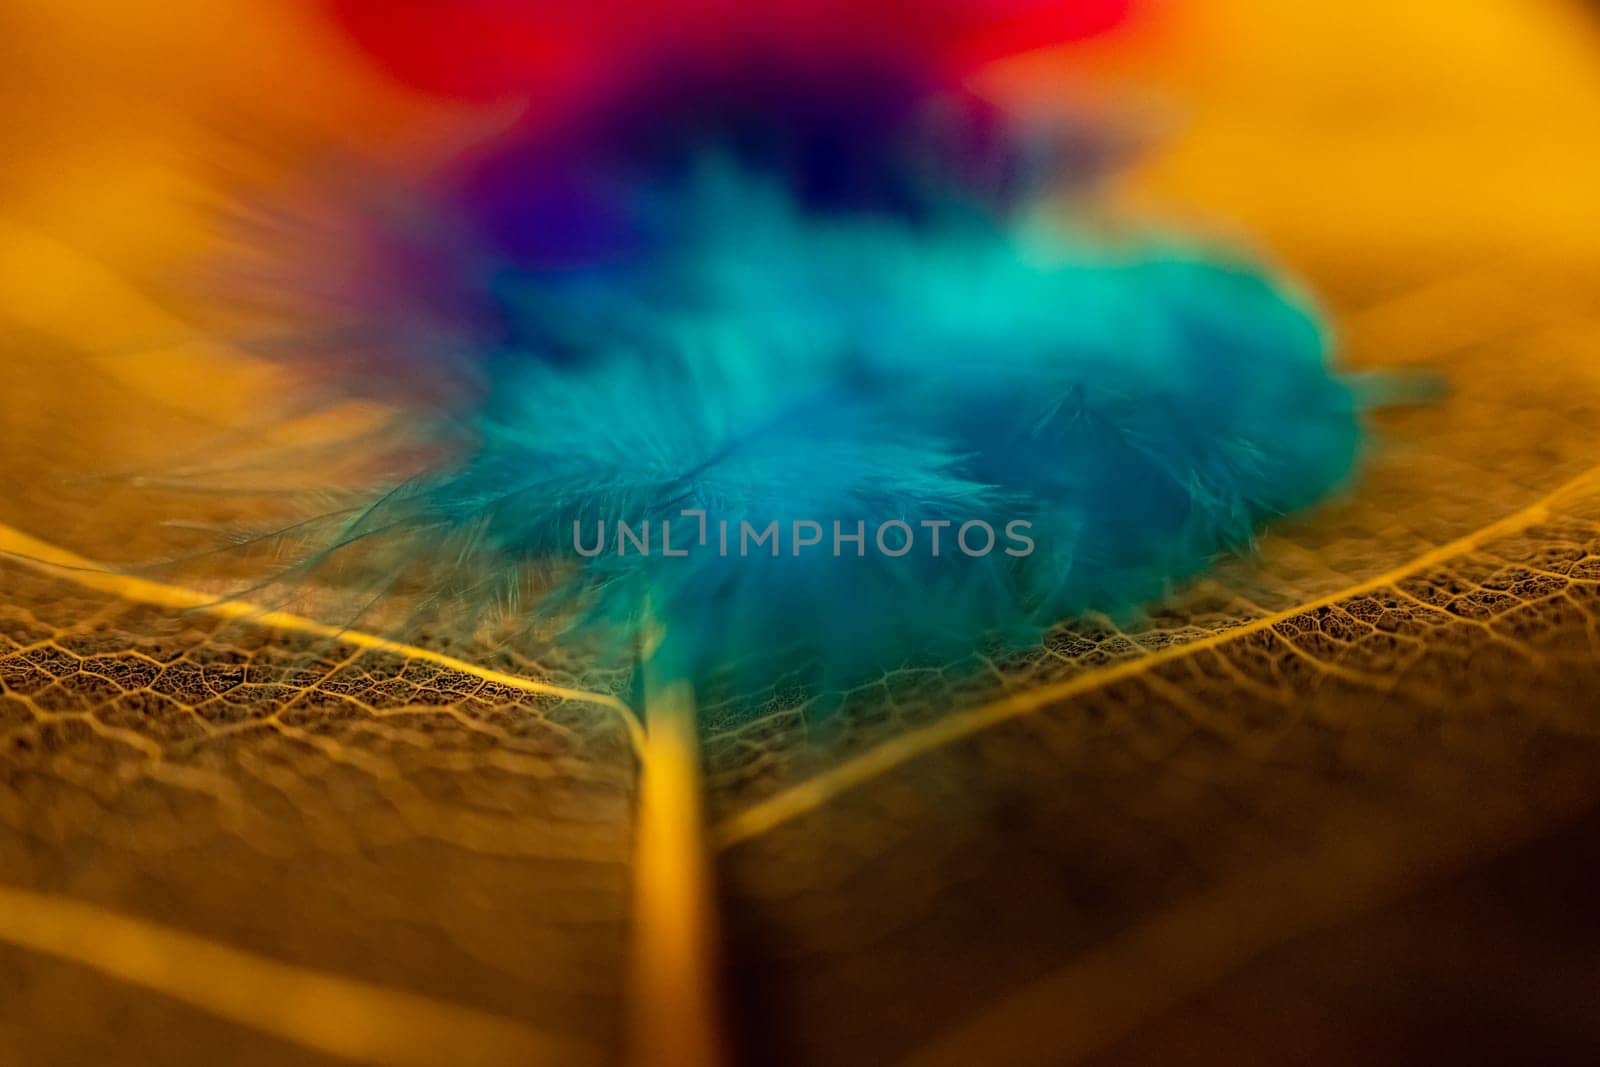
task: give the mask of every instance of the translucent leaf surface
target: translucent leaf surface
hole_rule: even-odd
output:
[[[1001,93],[1060,78],[1141,87],[1141,119],[1172,130],[1132,182],[1129,207],[1251,233],[1323,292],[1356,368],[1431,373],[1447,387],[1438,401],[1382,411],[1368,467],[1353,491],[1139,620],[1068,625],[1032,655],[893,676],[852,694],[825,720],[778,688],[753,722],[702,707],[708,814],[738,1048],[751,1063],[1249,1061],[1294,1049],[1319,1064],[1437,1054],[1460,1020],[1416,1028],[1463,976],[1501,994],[1502,1034],[1542,1035],[1555,1053],[1598,1047],[1591,962],[1600,938],[1564,898],[1592,880],[1592,813],[1600,799],[1600,324],[1599,47],[1580,7],[1547,0],[1408,5],[1230,0],[1128,58],[1029,57],[993,74]],[[639,744],[615,679],[592,677],[559,650],[487,652],[459,634],[421,634],[413,647],[90,567],[147,558],[175,542],[152,518],[258,519],[272,504],[135,479],[215,438],[221,419],[272,383],[148,299],[130,266],[156,237],[164,254],[186,249],[182,205],[198,177],[171,170],[199,132],[121,123],[115,149],[74,142],[104,116],[165,113],[55,84],[15,62],[0,75],[62,103],[51,122],[7,100],[5,134],[31,151],[0,188],[0,374],[0,918],[0,1046],[21,1063],[582,1063],[620,1056]],[[390,114],[369,85],[301,86],[331,113]],[[215,63],[224,112],[287,67]],[[20,17],[114,54],[115,37],[23,5]],[[171,26],[209,26],[203,6],[172,5]]]
[[[611,1046],[623,954],[633,764],[624,712],[607,702],[420,656],[275,626],[228,622],[127,590],[99,591],[5,562],[0,626],[1,866],[7,891],[24,886],[30,897],[6,897],[0,939],[7,979],[0,1017],[5,1046],[29,1064],[98,1060],[126,1042],[144,1062],[201,1062],[243,1042],[229,1062],[283,1062],[282,1042],[387,1063],[601,1061]],[[135,973],[119,971],[116,932],[95,934],[98,923],[154,922],[159,931],[127,950]],[[63,938],[79,930],[90,959],[63,963]],[[249,1027],[245,1036],[196,1017],[196,1009]],[[54,914],[68,902],[99,906],[104,915]],[[317,1004],[317,982],[348,982]],[[111,977],[160,995],[136,996]]]
[[[1385,985],[1390,968],[1425,973],[1447,950],[1421,941],[1373,956],[1346,986],[1295,995],[1256,978],[1200,1004],[1231,1008],[1224,1041],[1206,1007],[1178,1007],[1270,947],[1352,919],[1557,825],[1600,799],[1594,709],[1600,688],[1596,623],[1600,504],[1594,302],[1594,139],[1583,134],[1600,107],[1592,42],[1574,10],[1548,5],[1394,8],[1296,3],[1274,9],[1231,4],[1213,67],[1160,66],[1196,106],[1191,130],[1141,175],[1144,193],[1184,213],[1219,212],[1248,220],[1328,294],[1355,366],[1435,370],[1451,388],[1442,402],[1381,414],[1378,444],[1360,486],[1345,500],[1267,539],[1250,567],[1231,568],[1142,624],[1069,630],[1032,661],[979,673],[954,702],[945,678],[893,678],[848,708],[827,751],[797,743],[811,724],[794,708],[720,732],[709,747],[725,891],[750,1047],[783,1062],[1066,1062],[1097,1053],[1115,1062],[1229,1061],[1226,1048],[1282,1057],[1304,1031],[1322,1035],[1315,1063],[1385,1058],[1415,1040],[1424,1059],[1446,1047],[1408,1022],[1427,1015],[1414,987]],[[1550,1033],[1592,1050],[1589,983],[1551,988],[1537,1016]],[[1496,990],[1530,979],[1510,951],[1473,957]],[[1504,1033],[1545,1037],[1526,1006]],[[1340,1021],[1315,1028],[1282,1021],[1286,1011]],[[1305,959],[1288,951],[1271,974],[1292,977]],[[1440,936],[1471,939],[1470,923]]]

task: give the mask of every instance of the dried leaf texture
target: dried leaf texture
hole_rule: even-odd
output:
[[[1599,252],[1587,188],[1600,73],[1589,28],[1555,4],[1392,7],[1296,3],[1274,9],[1222,4],[1236,20],[1211,69],[1161,68],[1197,105],[1190,131],[1141,177],[1142,193],[1183,213],[1216,209],[1250,221],[1328,293],[1357,366],[1437,370],[1452,390],[1440,403],[1381,415],[1379,447],[1350,499],[1266,541],[1249,573],[1234,567],[1141,625],[1067,629],[1039,657],[976,674],[954,710],[944,678],[893,678],[848,705],[827,752],[795,740],[813,728],[802,707],[722,730],[707,746],[747,1047],[760,1060],[795,1063],[1232,1062],[1283,1058],[1335,1064],[1411,1052],[1433,1063],[1470,1032],[1496,1046],[1594,1052],[1592,983],[1513,947],[1451,953],[1447,939],[1471,945],[1496,889],[1420,936],[1431,901],[1380,908],[1556,826],[1600,800],[1595,744],[1600,652],[1595,625],[1600,531],[1594,289],[1582,280]],[[1549,1000],[1498,1011],[1494,1025],[1427,1011],[1448,961],[1471,959],[1479,990],[1538,982]],[[1554,900],[1595,884],[1594,861],[1552,864],[1556,846],[1529,847],[1571,882],[1549,891]],[[1321,944],[1286,950],[1229,985],[1225,977],[1271,947],[1328,928]]]
[[[93,1062],[124,1046],[136,1062],[203,1062],[235,1042],[259,1062],[285,1062],[284,1042],[379,1062],[526,1062],[531,1049],[564,1062],[602,1061],[610,1050],[623,950],[633,764],[624,711],[600,697],[545,692],[540,685],[276,626],[226,621],[84,587],[7,562],[0,620],[1,869],[6,887],[24,887],[44,902],[8,903],[0,937],[8,978],[0,1015],[6,1045],[24,1063]],[[167,931],[145,955],[160,961],[161,975],[130,979],[158,996],[137,996],[106,980],[117,942],[96,939],[89,964],[64,965],[58,938],[17,948],[32,919],[59,900],[94,904],[125,921],[146,920]],[[330,1040],[304,1018],[325,1010],[295,990],[331,976],[357,983]],[[277,1004],[196,1004],[205,992],[237,984],[282,994]],[[254,1032],[230,1035],[194,1016],[197,1006]],[[259,972],[292,964],[297,978],[275,985]],[[211,960],[214,945],[247,953],[244,963]]]
[[[239,584],[231,555],[189,570],[215,579],[211,593],[104,576],[97,563],[145,563],[211,543],[207,532],[162,527],[167,518],[225,527],[272,520],[282,506],[258,471],[237,463],[241,425],[264,422],[269,452],[294,444],[274,422],[272,379],[199,330],[164,295],[192,281],[174,272],[207,246],[208,183],[239,140],[374,135],[410,106],[357,77],[321,79],[320,53],[333,48],[285,5],[170,4],[158,10],[27,3],[7,6],[0,125],[11,148],[0,184],[0,834],[0,1062],[23,1065],[83,1063],[587,1063],[614,1060],[625,952],[636,762],[631,718],[612,696],[551,683],[562,668],[509,653],[467,661],[410,648],[216,597],[216,589]]]
[[[1133,181],[1132,206],[1189,220],[1227,219],[1271,246],[1326,296],[1356,367],[1436,374],[1447,395],[1377,417],[1378,442],[1355,489],[1138,621],[1091,620],[1063,628],[1033,654],[883,678],[822,715],[775,684],[767,712],[752,721],[703,706],[703,751],[737,1045],[747,1061],[802,1064],[1302,1061],[1335,1064],[1490,1047],[1593,1054],[1593,918],[1570,900],[1597,885],[1591,828],[1600,791],[1600,373],[1596,373],[1600,45],[1580,8],[1550,0],[1406,5],[1226,0],[1104,59],[1030,57],[993,73],[997,91],[1025,91],[1047,78],[1144,89],[1142,118],[1176,129]],[[131,123],[105,157],[84,158],[72,139],[112,105],[57,86],[58,122],[0,104],[7,135],[37,151],[0,186],[0,339],[8,388],[0,396],[0,934],[0,1046],[21,1063],[575,1063],[619,1058],[638,747],[616,678],[590,677],[561,648],[486,648],[473,637],[429,631],[411,647],[197,591],[73,567],[140,560],[190,543],[150,519],[199,512],[224,526],[273,516],[272,493],[196,496],[212,471],[164,482],[103,476],[194,460],[272,380],[148,296],[137,262],[153,242],[176,256],[199,239],[185,196],[196,176],[159,165],[202,134]],[[393,117],[409,108],[367,84],[301,87],[326,112]],[[286,70],[217,65],[203,85],[223,111]],[[23,16],[114,53],[109,35],[23,5]],[[218,26],[198,5],[172,5],[173,26]],[[1476,1011],[1490,989],[1538,989],[1501,998],[1493,1018]]]

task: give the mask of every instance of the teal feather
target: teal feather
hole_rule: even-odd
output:
[[[912,228],[869,216],[805,216],[777,188],[718,171],[681,205],[694,238],[624,270],[499,280],[521,344],[577,345],[587,357],[574,363],[511,346],[489,362],[492,385],[479,405],[449,412],[443,430],[462,443],[460,458],[392,491],[370,523],[444,539],[449,556],[510,573],[539,569],[548,590],[538,609],[625,657],[651,646],[659,670],[701,682],[733,672],[752,680],[797,673],[813,686],[848,684],[911,661],[955,658],[989,641],[1023,648],[1064,618],[1136,610],[1225,553],[1244,550],[1260,525],[1315,503],[1348,477],[1362,442],[1358,394],[1330,365],[1327,338],[1308,300],[1239,257],[1166,242],[1094,243],[1035,227]],[[781,526],[782,554],[719,552],[720,523]],[[919,547],[894,559],[877,550],[874,528],[894,520],[913,527]],[[952,543],[957,526],[985,521],[1000,537],[992,551],[972,558]],[[651,529],[652,553],[616,551],[618,524]],[[790,538],[795,520],[821,524],[824,543],[796,556]],[[865,556],[849,541],[833,555],[833,522],[866,524]],[[1007,526],[1027,522],[1032,554],[1008,555]],[[944,522],[944,552],[933,556],[923,522]],[[662,555],[662,523],[688,556]],[[594,544],[603,523],[608,547],[592,559],[577,549]]]

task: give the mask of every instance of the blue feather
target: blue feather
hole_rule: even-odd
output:
[[[1259,525],[1315,502],[1349,475],[1361,441],[1358,397],[1328,363],[1326,338],[1306,300],[1242,261],[1168,243],[1102,247],[1064,235],[986,225],[919,228],[865,215],[815,216],[783,189],[736,168],[707,167],[679,206],[689,236],[622,269],[502,275],[499,296],[517,327],[489,364],[492,383],[476,404],[447,414],[462,458],[388,494],[378,524],[437,533],[466,565],[546,574],[542,615],[562,618],[621,658],[651,646],[658,670],[702,682],[730,671],[750,680],[796,671],[812,685],[846,684],[914,660],[955,658],[990,640],[1023,647],[1066,616],[1135,610],[1223,553],[1245,548]],[[777,524],[778,554],[748,538]],[[561,347],[583,352],[581,361],[549,357]]]

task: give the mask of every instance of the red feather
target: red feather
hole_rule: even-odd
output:
[[[670,0],[644,5],[634,0],[592,0],[580,6],[556,0],[322,0],[352,37],[400,79],[426,92],[471,99],[584,91],[642,52],[672,47],[719,48],[756,36],[810,48],[842,42],[934,64],[956,75],[979,64],[1026,50],[1104,34],[1128,19],[1136,0],[889,0],[865,5],[846,0],[772,0],[755,6],[735,0]]]

